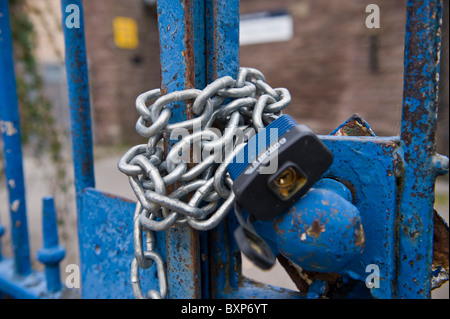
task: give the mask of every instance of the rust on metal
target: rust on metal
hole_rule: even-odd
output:
[[[158,5],[160,7],[159,18],[164,23],[170,21],[168,25],[164,27],[164,31],[173,31],[164,35],[161,41],[161,49],[166,57],[175,54],[179,55],[183,62],[171,70],[170,74],[166,80],[162,77],[161,90],[162,96],[169,92],[169,84],[173,85],[170,91],[195,88],[196,81],[195,74],[194,29],[193,19],[194,9],[194,0],[181,0],[180,7],[176,7],[177,12],[182,13],[184,17],[182,21],[172,20],[172,16],[166,16],[167,11],[165,7],[172,4],[161,1]],[[187,226],[171,227],[166,233],[167,262],[169,289],[169,295],[173,298],[201,298],[201,261],[199,233]],[[173,112],[173,120],[188,120],[193,118],[192,101],[186,101],[179,103],[173,103],[170,107]],[[164,134],[164,153],[166,157],[172,144],[167,134]],[[161,61],[161,75],[171,64],[170,57]],[[167,188],[167,192],[171,194],[181,183],[177,183]],[[193,166],[193,161],[189,161],[188,168]],[[182,280],[184,288],[180,286]]]
[[[448,270],[449,268],[449,231],[448,227],[443,219],[439,215],[435,210],[434,213],[434,225],[433,248],[433,266],[436,267],[440,266]]]
[[[365,244],[365,236],[363,226],[364,225],[360,224],[360,228],[359,229],[355,231],[355,245],[360,247],[364,248]]]
[[[186,71],[185,80],[185,89],[190,89],[195,88],[196,84],[195,71],[195,64],[194,41],[193,12],[193,5],[192,0],[186,0],[184,1],[185,41],[185,49],[182,53],[185,59],[186,66],[185,73]],[[193,117],[192,101],[186,101],[185,112],[187,120],[192,119]]]
[[[311,225],[306,231],[307,235],[311,237],[318,237],[322,234],[321,233],[325,231],[325,226],[320,224],[320,222],[316,220],[314,221],[313,221]]]
[[[331,135],[340,136],[376,136],[372,130],[367,122],[358,114],[355,114],[346,121],[337,129]]]

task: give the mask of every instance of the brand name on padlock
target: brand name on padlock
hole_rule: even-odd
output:
[[[317,135],[307,126],[296,123],[294,119],[287,115],[282,115],[251,139],[243,149],[237,154],[232,162],[228,164],[228,171],[233,181],[233,191],[238,203],[257,219],[267,221],[282,213],[302,197],[327,170],[333,161],[333,156]],[[243,158],[248,160],[243,163],[238,160]],[[257,145],[259,150],[254,150]]]
[[[271,156],[275,154],[275,161],[276,159],[276,155],[281,147],[286,144],[287,141],[286,138],[281,138],[279,141],[272,145],[264,152],[256,158],[256,160],[251,163],[249,167],[245,172],[244,175],[249,175],[253,173],[261,164],[265,164],[267,161],[272,160]],[[277,169],[277,167],[275,167],[273,171],[267,170],[261,170],[260,173],[265,174],[270,174],[274,173]],[[275,166],[278,166],[277,163],[275,163]]]

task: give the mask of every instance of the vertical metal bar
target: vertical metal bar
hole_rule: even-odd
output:
[[[194,1],[194,5],[191,10],[194,31],[192,35],[193,39],[194,47],[194,59],[195,81],[195,88],[199,89],[203,89],[207,85],[206,78],[206,62],[205,58],[206,52],[206,27],[205,23],[206,17],[205,4],[205,0]]]
[[[0,126],[2,134],[4,149],[5,173],[8,186],[11,221],[11,232],[16,272],[20,275],[28,275],[31,271],[30,254],[26,211],[25,190],[23,166],[20,120],[18,106],[18,100],[15,76],[13,54],[13,49],[8,0],[0,0],[0,121]]]
[[[83,9],[82,0],[61,0],[62,18],[62,24],[64,33],[65,47],[65,56],[71,124],[72,147],[78,212],[80,212],[80,202],[78,198],[81,191],[86,188],[91,187],[95,187],[95,182],[93,162],[93,148],[90,109],[90,100],[88,76],[88,69],[86,52],[84,22]]]
[[[5,228],[1,223],[1,219],[0,221],[0,263],[3,259],[2,250],[2,244],[1,239],[5,232]]]
[[[436,170],[434,165],[435,149],[435,136],[437,117],[440,46],[440,32],[442,0],[409,0],[407,6],[407,18],[405,48],[404,91],[401,137],[405,166],[402,197],[400,202],[399,231],[397,294],[397,298],[431,298],[431,276],[433,237],[433,218],[434,186],[436,175]]]
[[[47,290],[50,292],[56,292],[61,290],[61,286],[60,269],[59,265],[61,261],[65,256],[65,249],[59,245],[59,241],[57,227],[57,218],[53,197],[43,197],[43,214],[42,218],[43,232],[43,247],[38,252],[37,259],[45,265],[45,274],[47,285]]]
[[[206,62],[205,58],[206,50],[206,32],[205,19],[206,21],[205,12],[205,1],[201,0],[193,6],[192,10],[194,31],[192,35],[194,43],[194,58],[195,80],[195,88],[202,89],[206,86]],[[199,232],[200,256],[201,294],[201,298],[206,299],[210,299],[210,272],[209,261],[210,263],[209,248],[210,236],[209,232]]]
[[[93,160],[93,147],[90,108],[90,101],[87,58],[86,52],[84,21],[82,0],[61,0],[62,19],[65,47],[65,58],[71,126],[72,150],[74,173],[74,181],[76,194],[76,198],[78,233],[82,228],[80,223],[83,212],[83,200],[82,193],[85,188],[95,188],[95,180]],[[88,262],[83,259],[84,255],[80,253],[80,263],[81,269],[84,269],[83,265]],[[81,240],[82,236],[78,235],[81,249]],[[84,287],[81,294],[85,294]],[[81,273],[82,279],[85,274]]]
[[[206,19],[207,47],[206,51],[207,57],[207,79],[208,83],[220,77],[228,75],[236,79],[239,69],[239,0],[206,0]]]
[[[196,71],[201,70],[204,64],[204,59],[198,51],[199,39],[195,40],[202,24],[196,25],[193,21],[202,21],[203,0],[162,0],[157,3],[161,56],[161,76],[162,80],[161,87],[163,94],[178,90],[193,88],[200,85],[204,85],[204,81],[200,75],[196,77]],[[166,234],[167,257],[168,297],[190,299],[201,298],[200,249],[200,242],[198,232],[187,226],[169,229]],[[172,111],[171,123],[178,122],[193,118],[192,106],[187,103],[175,103],[169,107]],[[167,145],[169,149],[172,142],[166,138]]]
[[[239,0],[206,0],[206,38],[207,42],[206,47],[206,64],[207,82],[209,83],[220,77],[228,75],[236,79],[239,69]],[[233,213],[231,211],[225,222],[221,223],[218,227],[210,231],[211,259],[210,265],[211,277],[211,297],[214,298],[220,297],[222,292],[229,287],[237,290],[240,262],[237,260],[240,254],[233,237],[233,231],[237,227],[237,223]]]

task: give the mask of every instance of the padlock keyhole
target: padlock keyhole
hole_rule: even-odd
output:
[[[284,200],[288,200],[298,192],[307,182],[307,178],[294,166],[290,166],[282,170],[269,184],[270,187],[280,199]]]

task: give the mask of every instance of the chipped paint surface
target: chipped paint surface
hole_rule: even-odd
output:
[[[80,9],[80,28],[63,28],[65,41],[65,56],[70,114],[71,122],[72,150],[74,170],[75,186],[77,194],[89,187],[95,187],[95,182],[93,162],[93,148],[91,122],[90,100],[86,46],[85,37],[83,8],[81,0],[61,0],[62,16],[62,23],[64,24],[70,12],[66,12],[65,8],[69,5],[77,5]]]
[[[404,114],[404,128],[401,141],[398,137],[388,138],[375,137],[368,124],[355,118],[345,124],[335,136],[320,137],[335,155],[335,162],[325,176],[337,180],[346,186],[351,194],[347,199],[359,210],[364,228],[364,232],[357,226],[352,233],[352,245],[361,249],[365,238],[364,250],[359,258],[350,260],[343,271],[346,275],[363,281],[366,277],[365,267],[371,263],[380,266],[380,288],[372,290],[373,296],[379,298],[401,297],[406,290],[414,291],[407,285],[421,283],[422,278],[411,276],[411,269],[426,272],[428,265],[422,255],[429,253],[429,247],[421,247],[421,253],[414,252],[408,245],[417,244],[429,230],[429,222],[425,220],[417,206],[405,205],[399,217],[397,198],[403,187],[414,187],[413,191],[402,197],[429,200],[430,188],[419,190],[416,179],[407,185],[409,165],[421,157],[415,153],[421,147],[416,138],[423,139],[428,150],[423,154],[428,159],[433,131],[428,129],[429,121],[423,121],[424,112],[415,112],[421,107],[419,97],[408,100],[407,95],[404,101],[409,101]],[[196,87],[205,75],[209,82],[222,75],[235,75],[239,64],[237,39],[238,5],[236,1],[207,0],[205,8],[191,10],[192,1],[175,2],[160,1],[161,8],[172,3],[171,10],[159,10],[160,30],[162,35],[161,52],[163,87],[164,93],[185,88],[193,84],[192,67],[196,68],[195,75]],[[211,297],[251,298],[258,297],[297,297],[301,295],[244,280],[240,276],[241,271],[239,253],[233,239],[233,231],[236,224],[231,214],[227,220],[209,233],[210,251],[200,247],[202,260],[209,262],[210,268],[202,268],[211,272]],[[188,295],[198,296],[196,285],[189,285],[195,266],[192,257],[200,253],[197,248],[188,249],[188,243],[193,241],[190,233],[160,238],[158,249],[165,249],[160,245],[166,240],[167,249],[177,248],[169,258],[173,296]],[[330,220],[312,220],[308,227],[296,232],[300,242],[320,238],[331,229]],[[202,9],[206,17],[206,62],[196,56],[202,46],[195,30],[196,19],[203,16]],[[172,121],[177,121],[192,115],[183,103],[172,106],[173,116]],[[434,5],[437,1],[409,1],[409,10],[430,4]],[[97,204],[101,196],[90,190],[86,196],[90,197],[87,205]],[[98,242],[91,251],[98,247],[96,255],[101,255],[110,247]],[[418,88],[413,79],[417,74],[413,67],[412,79],[406,79],[412,86],[412,92]],[[401,253],[406,247],[417,258],[402,257]],[[432,178],[431,165],[422,172],[429,175],[428,184]],[[266,224],[262,226],[265,238],[271,236]],[[316,204],[329,205],[330,201],[320,199]],[[192,50],[192,35],[188,33],[194,28],[194,50]],[[400,245],[395,242],[399,235],[405,237]],[[279,231],[283,236],[289,229],[280,227]],[[426,296],[426,286],[418,295]],[[186,292],[173,290],[189,287]],[[91,274],[93,280],[102,273]],[[421,19],[427,19],[427,15],[420,13]],[[422,91],[421,96],[428,96],[429,92]],[[198,72],[206,69],[206,75]],[[337,208],[330,212],[338,214]],[[403,167],[403,158],[408,165]],[[354,218],[347,221],[352,225]],[[429,69],[436,68],[436,62]],[[431,104],[430,115],[434,112]],[[118,206],[126,204],[119,201]],[[413,168],[410,173],[418,172]],[[206,246],[204,237],[201,241]],[[397,278],[398,269],[401,276]]]
[[[87,213],[82,204],[82,193],[86,188],[95,187],[95,179],[93,161],[93,148],[91,122],[90,100],[87,59],[85,36],[83,6],[82,0],[61,0],[62,25],[65,25],[66,18],[72,13],[65,10],[68,5],[75,5],[79,7],[79,16],[80,28],[63,28],[65,47],[65,61],[68,89],[68,95],[71,124],[72,150],[74,173],[74,180],[76,195],[77,216],[79,221]],[[79,222],[78,233],[80,252],[84,249],[81,243],[83,236],[83,226]],[[85,255],[81,252],[80,257],[81,270],[90,264],[90,260],[85,259]],[[88,286],[82,286],[81,296],[89,295]],[[81,275],[83,281],[86,274],[82,270]]]
[[[15,200],[11,205],[11,207],[10,208],[13,213],[17,213],[19,209],[20,205],[20,200]]]
[[[405,56],[404,91],[401,137],[403,156],[405,163],[403,187],[399,207],[399,226],[398,259],[397,298],[431,298],[431,273],[433,242],[433,212],[435,172],[433,157],[435,153],[435,138],[437,115],[439,61],[440,47],[440,28],[442,9],[442,0],[408,0],[407,15]]]
[[[355,114],[351,117],[332,132],[330,135],[339,136],[376,136],[372,129],[371,129],[369,125],[362,117],[357,114]]]
[[[14,184],[8,183],[9,202],[12,228],[11,232],[15,265],[15,270],[18,274],[23,275],[29,274],[31,270],[27,220],[26,211],[25,190],[20,123],[14,65],[12,39],[11,34],[8,1],[4,0],[0,0],[0,110],[1,130],[4,150],[3,148],[5,173],[7,181],[14,181]]]
[[[207,75],[207,82],[210,83],[215,79],[228,75],[236,78],[239,68],[239,0],[206,0],[206,29],[207,45],[206,49],[207,57],[206,65]]]
[[[0,121],[0,125],[1,131],[2,134],[6,134],[7,136],[11,136],[17,134],[18,132],[18,131],[15,127],[13,122],[7,121]]]
[[[393,173],[396,163],[395,158],[399,144],[398,137],[387,138],[379,137],[337,137],[329,136],[322,139],[336,157],[332,166],[325,176],[339,181],[352,191],[354,205],[358,208],[364,229],[365,243],[364,250],[360,257],[353,260],[346,267],[346,273],[363,281],[366,277],[365,267],[370,264],[377,264],[380,268],[380,288],[370,290],[375,298],[385,298],[389,299],[394,297],[394,292],[392,284],[396,279],[396,243],[395,239],[396,227],[397,179]],[[356,246],[359,239],[357,235],[355,241]]]
[[[323,176],[339,181],[336,186],[328,183],[327,188],[332,190],[351,203],[357,208],[360,214],[364,233],[360,232],[357,226],[353,228],[351,245],[356,249],[361,249],[361,241],[364,235],[365,246],[362,254],[351,260],[341,269],[340,273],[363,282],[367,276],[364,268],[370,264],[380,265],[380,288],[371,290],[373,297],[390,299],[394,297],[394,284],[396,280],[396,240],[397,178],[393,173],[397,164],[396,156],[399,145],[398,137],[385,138],[381,137],[363,137],[319,136],[326,146],[331,150],[334,156],[333,164]],[[334,218],[321,217],[315,209],[317,206],[330,204],[329,196],[324,197],[317,194],[316,202],[304,203],[309,214],[308,223],[303,220],[302,215],[295,212],[287,212],[293,215],[289,218],[299,226],[299,230],[294,230],[289,223],[282,227],[276,227],[270,232],[271,223],[256,223],[255,228],[270,244],[276,240],[273,231],[277,232],[279,237],[284,238],[287,249],[296,249],[297,242],[308,242],[314,244],[314,240],[321,237],[311,237],[306,231],[316,219],[318,226],[324,226],[325,232],[320,232],[321,236],[329,231]],[[339,207],[333,210],[329,210],[329,214],[338,216]],[[270,245],[275,255],[279,254],[277,245]],[[289,243],[287,239],[290,232],[296,239]],[[340,251],[337,242],[335,252]],[[343,183],[346,187],[336,187]],[[301,207],[301,201],[295,206]],[[311,259],[311,265],[315,260]]]
[[[130,299],[134,298],[131,287],[130,274],[130,264],[134,257],[133,237],[132,233],[134,212],[136,204],[126,199],[87,188],[81,195],[81,201],[83,208],[78,224],[79,230],[80,256],[82,262],[80,266],[81,271],[82,299]],[[146,292],[150,289],[158,289],[158,284],[155,265],[148,269],[140,271],[142,289]],[[165,234],[161,232],[156,232],[156,250],[165,258],[166,251],[165,246]]]
[[[163,94],[175,91],[193,88],[200,88],[205,85],[205,80],[196,71],[204,67],[204,54],[202,57],[201,42],[197,41],[204,35],[202,3],[190,0],[175,1],[171,0],[161,0],[157,5],[161,55],[161,87]],[[201,298],[202,290],[200,251],[200,238],[198,232],[189,227],[185,226],[166,230],[167,266],[168,292],[168,298]],[[192,104],[188,102],[177,102],[167,106],[173,113],[169,123],[175,123],[189,119],[193,117]],[[166,150],[170,149],[171,141],[167,141],[167,146]]]
[[[280,252],[286,257],[295,262],[305,270],[338,273],[353,259],[360,257],[364,247],[360,242],[361,218],[358,209],[333,190],[328,189],[326,180],[322,180],[320,184],[310,191],[288,211],[274,220],[274,227],[277,232],[275,239]]]
[[[373,263],[380,267],[380,288],[372,290],[373,296],[379,298],[429,298],[431,271],[439,272],[439,267],[445,266],[445,256],[431,269],[432,219],[433,186],[436,171],[448,171],[448,161],[435,161],[434,142],[439,57],[438,48],[440,0],[409,0],[405,73],[405,92],[401,138],[378,138],[365,121],[354,116],[337,130],[334,136],[320,137],[336,156],[333,165],[325,175],[344,184],[348,190],[347,203],[333,208],[329,196],[317,196],[317,202],[307,205],[309,210],[322,204],[333,217],[346,205],[354,205],[360,213],[364,231],[355,226],[346,239],[353,249],[364,249],[361,255],[345,263],[344,275],[363,281],[367,275],[364,267]],[[132,228],[135,203],[97,191],[94,187],[93,161],[86,57],[83,27],[65,33],[75,167],[83,291],[83,298],[132,298],[129,274],[130,262],[133,257]],[[239,66],[238,24],[239,8],[238,1],[208,0],[204,2],[161,0],[158,5],[161,40],[162,91],[166,93],[194,86],[200,88],[217,77],[228,75],[235,77]],[[239,298],[302,298],[302,294],[245,280],[241,275],[240,255],[232,235],[237,222],[231,213],[226,221],[210,232],[200,235],[188,229],[156,233],[156,249],[168,263],[169,297],[209,297],[209,288],[212,297]],[[16,108],[9,105],[15,102],[11,53],[1,37],[0,43],[0,107],[1,129],[5,146],[6,173],[9,187],[14,241],[16,249],[15,261],[8,260],[0,262],[0,269],[6,265],[7,271],[0,271],[0,286],[4,284],[3,275],[12,269],[14,262],[19,273],[27,273],[28,243],[26,224],[20,129]],[[313,211],[306,227],[298,226],[308,218],[297,223],[294,241],[318,243],[332,229],[338,218],[327,218]],[[140,273],[143,291],[157,289],[156,270],[152,267]],[[193,116],[188,104],[176,103],[171,106],[173,123]],[[262,223],[259,227],[275,252],[279,253],[270,230],[271,223]],[[4,34],[7,13],[6,0],[0,0],[0,31]],[[276,229],[282,237],[293,228],[285,226]],[[357,226],[357,219],[349,217],[342,225]],[[81,7],[81,0],[62,1],[63,5],[76,3]],[[42,281],[33,279],[31,283],[42,289]],[[35,296],[24,289],[17,296]],[[333,253],[340,253],[336,243]],[[286,242],[287,248],[294,244]]]
[[[8,258],[0,261],[0,291],[4,292],[8,292],[8,295],[17,299],[31,299],[59,297],[60,294],[51,296],[47,295],[46,288],[45,278],[42,272],[33,272],[28,276],[18,278],[14,270],[14,260]]]
[[[216,79],[227,75],[236,78],[239,68],[239,0],[207,0],[205,10],[206,48],[206,57],[205,66],[207,83],[210,83]],[[241,265],[240,252],[234,240],[233,233],[238,225],[234,214],[231,210],[224,222],[214,229],[210,231],[211,243],[211,294],[212,298],[220,298],[229,294],[235,293],[239,293],[239,282],[241,279]]]

